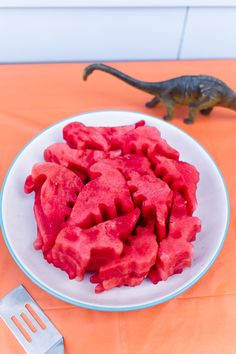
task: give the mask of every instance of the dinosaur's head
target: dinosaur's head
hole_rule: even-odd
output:
[[[89,76],[89,73],[86,67],[83,71],[83,75],[82,76],[84,81],[86,81],[88,76]]]
[[[89,75],[95,70],[96,70],[99,65],[97,64],[92,64],[88,66],[84,69],[83,73],[83,77],[82,75],[84,81],[86,81]]]

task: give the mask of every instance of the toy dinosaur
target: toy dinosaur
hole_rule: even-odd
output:
[[[156,106],[160,101],[163,102],[167,109],[167,113],[163,118],[166,120],[171,120],[174,110],[176,104],[180,104],[189,106],[189,116],[183,120],[187,124],[191,124],[195,121],[198,111],[204,115],[208,115],[215,106],[222,106],[231,109],[236,110],[236,94],[222,81],[214,77],[205,75],[183,76],[160,82],[147,82],[138,80],[127,75],[109,66],[102,64],[93,64],[86,67],[83,74],[83,79],[86,80],[89,75],[95,70],[98,70],[106,72],[118,78],[132,86],[150,94],[154,95],[154,97],[151,101],[146,103],[146,106],[151,108]]]

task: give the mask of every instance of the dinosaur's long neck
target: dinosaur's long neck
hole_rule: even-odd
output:
[[[104,64],[93,64],[85,68],[84,75],[84,79],[86,80],[87,78],[93,71],[98,70],[108,73],[127,83],[132,86],[136,88],[151,94],[156,94],[159,86],[159,83],[152,83],[141,81],[129,76],[122,72]]]

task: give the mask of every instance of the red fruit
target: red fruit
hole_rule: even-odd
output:
[[[196,235],[201,229],[200,221],[197,217],[187,216],[187,210],[186,203],[183,197],[179,193],[175,192],[173,196],[173,202],[170,216],[168,237],[164,240],[160,242],[157,258],[156,265],[152,267],[149,277],[155,285],[159,280],[165,280],[171,275],[182,272],[183,268],[191,266],[191,262],[193,254],[193,245],[189,242],[195,240]]]
[[[173,199],[171,209],[171,213],[170,218],[174,218],[179,219],[183,217],[188,215],[187,210],[187,201],[185,201],[182,195],[178,192],[173,192]]]
[[[156,176],[164,180],[170,186],[173,191],[177,191],[182,194],[187,202],[187,209],[190,216],[196,208],[197,204],[196,198],[196,194],[197,184],[199,180],[199,174],[195,167],[189,163],[180,161],[176,161],[159,156],[152,156],[152,162],[155,163],[155,170]]]
[[[167,237],[177,239],[175,238],[180,238],[189,242],[194,241],[196,237],[196,233],[201,232],[201,224],[199,218],[187,215],[186,203],[182,196],[178,193],[175,193],[173,199],[173,204],[170,217],[169,224],[169,233]]]
[[[123,136],[119,146],[122,150],[124,155],[129,153],[138,154],[145,154],[149,158],[154,154],[158,154],[173,159],[178,160],[179,156],[178,151],[173,148],[162,138],[160,132],[154,127],[146,126],[142,126],[130,131]]]
[[[48,250],[52,247],[56,237],[66,219],[71,214],[71,209],[75,202],[79,193],[83,186],[83,184],[79,177],[64,167],[53,163],[39,163],[34,165],[31,175],[27,177],[25,184],[25,192],[28,193],[35,191],[36,195],[35,197],[34,210],[38,228],[38,235],[35,244],[35,248],[38,249],[42,248],[44,252]]]
[[[117,149],[119,149],[120,145],[120,141],[122,141],[124,134],[146,124],[144,120],[141,120],[134,124],[125,126],[107,127],[99,127],[98,130],[105,135],[108,142],[109,140],[111,147],[112,150]]]
[[[155,177],[155,173],[151,170],[150,165],[151,165],[149,161],[146,157],[141,155],[128,154],[124,156],[114,157],[116,158],[103,159],[100,163],[100,164],[93,165],[90,170],[90,176],[93,180],[97,175],[101,175],[103,171],[104,167],[104,163],[110,166],[119,170],[124,176],[126,180],[131,178],[131,177],[134,172],[143,175],[149,174]]]
[[[52,249],[48,255],[48,260],[58,267],[67,272],[71,279],[76,277],[80,280],[82,279],[86,270],[97,270],[97,269],[111,260],[119,257],[123,249],[123,240],[127,238],[132,232],[136,224],[141,212],[137,209],[127,215],[123,216],[105,222],[86,230],[83,230],[76,226],[69,226],[61,230]]]
[[[98,293],[115,287],[124,285],[135,286],[140,284],[144,280],[155,261],[158,248],[155,235],[151,229],[138,227],[137,230],[136,236],[132,236],[128,237],[127,241],[124,245],[123,251],[120,257],[109,262],[105,265],[100,267],[98,274],[91,277],[91,282],[95,283],[99,283],[96,287],[95,291]]]
[[[71,123],[64,127],[63,132],[63,136],[66,141],[70,147],[80,149],[95,149],[107,151],[111,149],[116,149],[118,144],[117,143],[121,136],[128,131],[145,124],[144,120],[135,124],[126,126],[112,127],[88,127],[83,124],[79,122],[75,122]]]
[[[83,150],[79,150],[70,148],[67,144],[63,143],[55,143],[47,148],[44,152],[45,161],[54,162],[61,165],[66,167],[74,172],[81,177],[85,181],[88,174],[89,169],[91,165],[100,160],[107,158],[114,158],[121,155],[121,151],[119,150],[109,152],[105,152],[100,150],[91,150],[87,149]]]
[[[107,151],[110,149],[110,145],[105,136],[101,133],[94,127],[86,127],[83,123],[77,122],[73,122],[65,126],[63,130],[63,137],[71,148],[78,149],[94,149]]]
[[[142,208],[142,216],[147,220],[154,217],[156,221],[156,226],[158,238],[161,240],[166,236],[166,224],[168,215],[168,211],[171,205],[172,201],[172,192],[166,183],[159,179],[155,177],[148,175],[141,176],[137,174],[133,174],[131,180],[127,182],[132,195],[135,206]]]
[[[35,249],[41,249],[45,259],[68,274],[71,279],[75,278],[82,279],[86,271],[97,271],[89,280],[97,284],[95,290],[96,294],[122,285],[133,286],[139,285],[148,276],[155,283],[177,273],[181,273],[184,268],[190,266],[193,254],[192,242],[201,228],[200,219],[191,215],[196,207],[196,190],[199,177],[198,171],[190,164],[179,160],[179,153],[164,140],[157,128],[146,126],[144,120],[132,125],[117,127],[88,127],[78,122],[71,123],[64,127],[63,136],[67,143],[57,143],[49,146],[44,152],[46,163],[36,164],[25,182],[25,193],[35,192],[34,212],[37,224],[37,238],[34,243]]]
[[[181,273],[184,267],[191,267],[191,262],[193,255],[193,245],[185,240],[180,238],[173,241],[173,239],[168,237],[160,242],[159,247],[157,254],[157,258],[156,265],[150,270],[149,277],[154,284],[162,280],[166,280],[170,276],[174,274]]]
[[[108,219],[111,219],[119,215],[126,214],[132,211],[134,207],[127,184],[122,174],[117,170],[106,164],[102,164],[102,162],[98,162],[91,167],[95,171],[97,166],[100,169],[103,165],[102,175],[87,183],[79,195],[73,209],[68,223],[79,226],[82,228],[88,228]]]

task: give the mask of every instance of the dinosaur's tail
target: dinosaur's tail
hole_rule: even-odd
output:
[[[104,64],[93,64],[88,66],[84,69],[83,76],[83,80],[87,80],[88,77],[93,71],[98,70],[109,73],[110,74],[125,82],[134,87],[151,94],[155,94],[155,92],[157,88],[158,83],[153,83],[141,81],[129,76],[122,72],[116,69]]]

